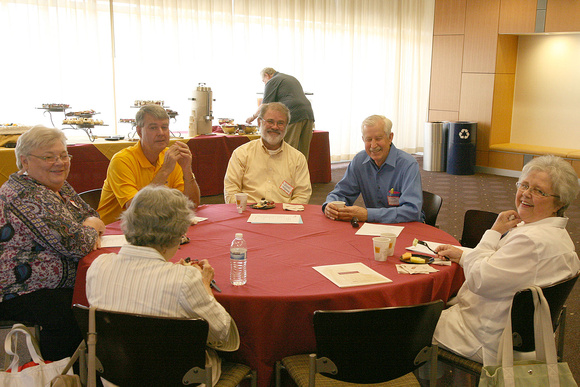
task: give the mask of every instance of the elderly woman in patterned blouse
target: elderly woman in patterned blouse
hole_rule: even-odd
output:
[[[67,152],[65,136],[61,130],[42,126],[35,126],[20,136],[15,149],[16,161],[19,171],[11,175],[8,181],[0,187],[0,318],[29,322],[41,325],[40,342],[41,351],[45,360],[57,360],[72,355],[82,338],[71,311],[72,296],[78,260],[100,246],[100,235],[105,231],[105,225],[99,218],[97,212],[82,200],[66,180],[69,174],[71,157]]]

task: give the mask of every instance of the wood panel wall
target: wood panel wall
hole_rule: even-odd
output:
[[[536,25],[537,0],[436,0],[435,7],[432,68],[429,107],[429,121],[466,120],[478,122],[477,141],[477,165],[517,170],[523,166],[523,156],[512,154],[500,154],[488,151],[491,144],[509,142],[510,137],[518,41],[517,34],[533,33]],[[545,32],[560,32],[580,31],[580,0],[547,0]]]

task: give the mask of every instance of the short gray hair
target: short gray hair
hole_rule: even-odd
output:
[[[193,203],[183,194],[178,190],[159,185],[148,185],[139,191],[133,199],[128,209],[121,214],[121,228],[127,241],[133,245],[157,248],[168,248],[179,244],[182,235],[186,233],[194,218]]]
[[[389,136],[391,133],[392,125],[392,121],[386,117],[381,115],[371,115],[363,120],[361,127],[361,133],[363,133],[365,126],[373,126],[381,124],[386,135]]]
[[[53,145],[55,142],[59,141],[66,147],[66,138],[62,130],[55,128],[51,128],[41,125],[36,125],[21,135],[19,136],[15,149],[16,164],[19,169],[22,169],[21,156],[29,156],[33,151],[42,147]]]
[[[260,107],[258,117],[262,119],[265,114],[266,114],[268,110],[274,110],[286,115],[287,119],[287,124],[290,122],[291,116],[289,109],[283,104],[279,102],[270,102],[272,103],[262,104]]]
[[[272,76],[277,72],[276,70],[270,67],[263,68],[260,72],[261,77],[263,78],[265,74]]]
[[[580,190],[580,186],[578,182],[578,177],[576,172],[570,163],[559,157],[552,155],[545,155],[533,159],[523,167],[522,172],[518,181],[520,182],[528,176],[530,172],[534,171],[545,172],[550,176],[554,194],[559,196],[559,198],[555,198],[562,207],[557,211],[557,216],[563,217],[565,210],[569,207],[573,200],[577,197]]]
[[[149,114],[158,119],[169,119],[169,115],[163,107],[153,104],[149,104],[151,105],[146,105],[140,108],[136,115],[136,126],[143,127],[145,122],[145,114]]]

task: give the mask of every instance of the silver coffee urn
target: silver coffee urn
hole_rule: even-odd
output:
[[[199,83],[197,87],[193,92],[192,102],[192,106],[189,125],[189,133],[190,137],[202,134],[207,134],[212,133],[212,123],[213,119],[212,104],[213,101],[211,88],[205,85],[205,83]]]

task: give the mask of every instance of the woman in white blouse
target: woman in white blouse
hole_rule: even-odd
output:
[[[174,255],[179,247],[182,235],[186,233],[194,218],[193,203],[179,191],[162,186],[147,186],[138,192],[128,208],[121,216],[121,227],[129,244],[122,246],[118,254],[103,254],[94,261],[87,272],[86,291],[90,305],[106,310],[148,315],[185,318],[200,317],[209,322],[208,346],[226,351],[238,350],[239,345],[239,334],[232,318],[214,297],[210,285],[215,272],[206,259],[192,265],[182,260],[176,264],[168,262]],[[220,359],[213,349],[207,348],[207,362],[212,365],[214,385],[218,381],[221,371]]]
[[[513,297],[516,292],[531,285],[546,286],[575,275],[580,269],[580,264],[573,242],[565,228],[568,220],[563,214],[579,193],[578,176],[570,164],[559,157],[543,156],[534,159],[525,165],[518,181],[515,202],[516,210],[510,210],[500,213],[492,228],[486,231],[480,242],[472,251],[466,252],[450,245],[442,245],[437,248],[438,253],[463,266],[466,279],[457,296],[457,303],[444,311],[435,330],[434,339],[443,347],[485,365],[495,365],[499,340],[505,326]]]

